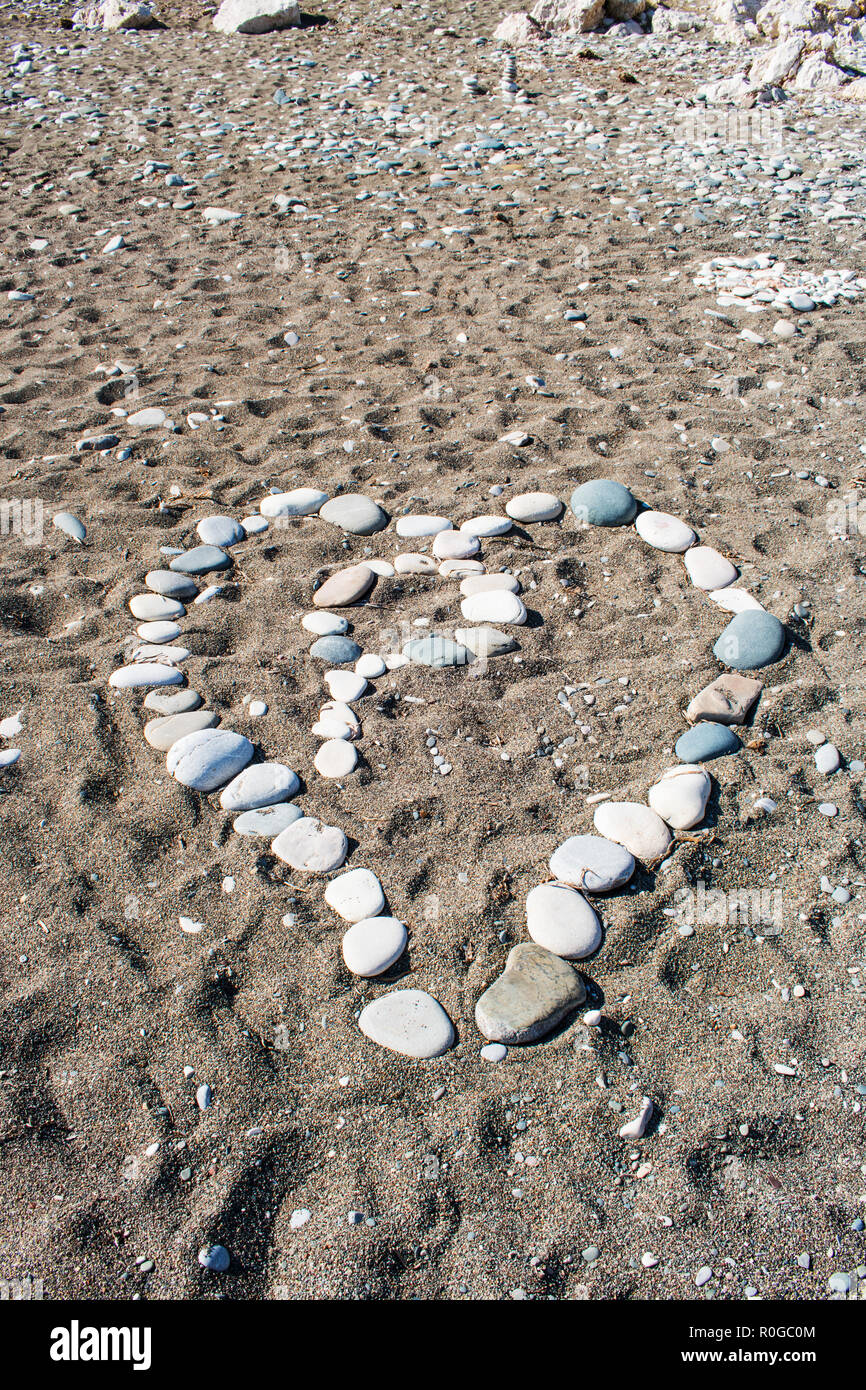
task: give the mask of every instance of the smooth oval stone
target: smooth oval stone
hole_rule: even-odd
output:
[[[711,789],[711,779],[704,769],[694,764],[687,765],[667,769],[662,775],[661,780],[649,789],[648,800],[651,808],[673,829],[690,829],[703,819]]]
[[[594,825],[600,834],[623,846],[637,859],[650,863],[658,859],[667,851],[672,837],[668,826],[655,811],[640,803],[624,802],[609,802],[598,805],[594,815]]]
[[[347,922],[354,923],[366,918],[377,917],[385,905],[385,898],[380,881],[368,868],[354,868],[331,880],[325,890],[324,897],[327,904]]]
[[[395,569],[398,573],[432,575],[438,570],[435,558],[418,553],[407,552],[396,556],[394,561]]]
[[[378,679],[386,672],[387,668],[383,659],[378,653],[365,653],[357,659],[355,666],[355,673],[369,680]]]
[[[258,504],[260,512],[265,518],[288,517],[297,517],[317,514],[328,499],[328,494],[314,488],[299,488],[283,493],[269,495]]]
[[[442,1006],[431,996],[423,991],[411,989],[394,991],[377,999],[365,1007],[359,1016],[358,1025],[362,1033],[372,1041],[393,1052],[415,1059],[430,1059],[441,1055],[451,1047],[455,1037],[452,1023]]]
[[[594,910],[582,895],[573,888],[560,883],[544,883],[531,890],[526,899],[527,930],[535,943],[557,956],[569,959],[583,959],[598,950],[602,940],[601,926]]]
[[[232,827],[234,832],[243,836],[258,836],[272,838],[277,836],[287,827],[303,817],[302,809],[293,803],[283,802],[271,806],[244,812],[235,819]]]
[[[460,531],[464,534],[481,538],[491,538],[507,534],[512,528],[512,522],[510,518],[493,515],[485,515],[468,519],[461,524]]]
[[[328,778],[340,778],[348,775],[357,767],[358,753],[353,743],[342,739],[330,739],[321,744],[314,758],[314,766],[321,776]]]
[[[762,604],[746,591],[732,586],[731,587],[707,591],[707,595],[714,604],[725,611],[736,613],[751,610],[764,611]]]
[[[126,689],[150,686],[162,686],[182,684],[184,680],[183,673],[174,666],[158,663],[141,662],[125,666],[114,671],[109,678],[109,686],[118,689]]]
[[[231,557],[215,545],[200,545],[170,560],[170,570],[181,573],[197,575],[229,568],[233,563]]]
[[[735,615],[719,637],[713,648],[714,655],[726,665],[738,670],[758,669],[778,661],[784,652],[786,641],[786,628],[776,617],[764,611],[745,611]]]
[[[330,694],[335,700],[349,702],[362,697],[368,689],[367,679],[354,672],[334,670],[326,673],[324,679]]]
[[[198,709],[203,703],[202,698],[199,693],[191,688],[166,693],[156,690],[151,691],[145,698],[143,704],[146,709],[153,710],[162,715],[170,716]]]
[[[564,505],[559,498],[550,493],[540,492],[532,492],[517,495],[506,504],[505,511],[513,520],[526,524],[539,523],[558,519],[564,510]]]
[[[156,621],[176,618],[184,615],[186,611],[185,606],[176,599],[163,596],[157,593],[149,592],[133,596],[129,601],[129,608],[134,617],[142,621]]]
[[[311,728],[311,732],[314,737],[321,740],[342,739],[353,739],[356,735],[356,728],[349,724],[336,718],[327,716],[318,720]]]
[[[325,612],[311,612],[304,615],[301,621],[304,629],[319,636],[343,635],[347,632],[349,625],[348,621],[345,617]]]
[[[579,976],[567,962],[536,944],[519,944],[509,952],[504,973],[480,996],[475,1009],[476,1022],[481,1034],[491,1041],[512,1044],[528,1043],[546,1035],[585,1000],[585,988]]]
[[[693,585],[705,591],[722,589],[733,583],[739,574],[733,563],[710,546],[696,546],[684,553],[684,564]]]
[[[228,730],[210,728],[186,736],[175,743],[167,753],[166,769],[183,785],[201,792],[210,792],[228,782],[240,772],[253,757],[254,745],[243,736]]]
[[[485,567],[483,563],[469,558],[458,559],[454,558],[449,558],[442,561],[438,567],[438,572],[442,577],[451,578],[457,577],[461,578],[470,575],[477,575],[485,573]]]
[[[139,637],[146,641],[157,643],[171,642],[180,636],[182,630],[177,623],[169,621],[145,622],[138,625],[136,632]]]
[[[684,763],[697,764],[722,756],[738,753],[742,747],[741,741],[727,725],[714,721],[701,721],[681,735],[674,746],[675,755]]]
[[[480,542],[478,538],[459,531],[444,531],[437,534],[434,538],[432,546],[432,554],[441,560],[465,560],[477,554],[480,549]]]
[[[819,772],[826,776],[830,776],[838,770],[841,765],[841,756],[837,748],[831,742],[826,742],[817,748],[814,755],[815,766]]]
[[[372,588],[376,580],[376,574],[365,564],[358,564],[336,572],[330,576],[313,595],[313,602],[316,607],[327,608],[331,605],[336,607],[347,606],[358,603]]]
[[[751,709],[759,697],[763,687],[762,681],[730,673],[719,677],[701,691],[690,703],[685,712],[686,721],[693,724],[700,720],[711,720],[728,725],[744,723]]]
[[[411,640],[403,649],[403,653],[412,663],[433,668],[442,668],[466,665],[475,660],[473,653],[463,645],[443,636],[433,634],[425,637]]]
[[[696,533],[680,519],[670,514],[654,511],[645,511],[638,515],[635,522],[636,531],[646,543],[659,550],[670,553],[683,553],[693,545],[696,539]]]
[[[460,594],[465,597],[470,597],[476,594],[502,590],[516,594],[520,592],[521,587],[519,581],[514,575],[506,573],[495,573],[497,574],[469,575],[460,582]]]
[[[260,515],[258,516],[253,515],[242,519],[240,523],[247,537],[260,534],[268,530],[268,522],[266,518]]]
[[[344,862],[348,852],[348,842],[346,836],[339,828],[327,825],[316,818],[305,816],[295,821],[276,836],[271,846],[272,852],[281,860],[297,870],[313,873],[329,873],[340,867]]]
[[[421,514],[404,516],[397,520],[395,529],[398,536],[405,538],[417,538],[435,535],[440,532],[452,529],[452,522],[447,518],[434,515]]]
[[[17,763],[21,756],[21,750],[16,748],[7,748],[0,751],[0,769],[4,769]]]
[[[580,486],[572,493],[570,505],[573,513],[579,520],[595,526],[609,527],[627,525],[633,521],[639,505],[629,489],[614,480],[598,479],[588,481]]]
[[[461,613],[467,621],[477,623],[523,625],[527,619],[527,611],[523,602],[517,594],[504,590],[492,590],[465,597],[461,603]]]
[[[199,730],[215,726],[220,718],[214,711],[199,709],[156,718],[149,721],[144,728],[144,735],[147,742],[156,749],[167,752],[179,739]]]
[[[180,600],[195,598],[198,593],[198,587],[194,580],[186,575],[174,573],[170,570],[159,569],[148,572],[145,576],[145,583],[147,588],[158,594]]]
[[[320,719],[331,718],[341,721],[352,728],[356,736],[360,736],[361,726],[359,719],[350,705],[340,700],[333,699],[324,704],[320,712]]]
[[[334,666],[353,664],[362,654],[362,648],[350,638],[339,635],[331,635],[319,638],[310,648],[310,656],[317,660],[325,661]]]
[[[240,812],[262,808],[294,797],[300,789],[300,780],[295,772],[288,766],[277,762],[265,762],[248,766],[236,776],[223,789],[220,796],[220,805],[223,810]]]
[[[455,640],[479,658],[495,657],[518,649],[519,645],[515,638],[492,627],[487,625],[474,628],[459,628],[455,630]]]
[[[132,660],[137,662],[162,660],[172,665],[179,665],[189,658],[191,654],[190,650],[184,647],[162,644],[144,643],[132,651]]]
[[[59,512],[53,516],[53,526],[79,543],[83,542],[86,536],[86,529],[81,521],[70,512]]]
[[[360,535],[370,535],[382,530],[388,523],[388,516],[374,500],[362,494],[349,493],[332,499],[324,504],[319,511],[320,518],[337,526],[345,532]]]
[[[359,920],[344,934],[342,942],[342,953],[345,964],[353,974],[366,978],[373,978],[388,970],[402,955],[406,947],[408,937],[405,925],[396,918],[388,916],[374,916]]]
[[[242,525],[231,517],[219,515],[204,517],[197,525],[197,534],[205,544],[223,548],[228,548],[246,539],[248,535]]]
[[[606,838],[592,835],[581,835],[568,838],[554,853],[549,861],[551,871],[558,880],[592,893],[610,892],[628,882],[633,875],[636,867],[634,857],[626,848]]]
[[[390,562],[380,558],[370,557],[364,562],[378,577],[392,577],[396,572],[394,567]]]

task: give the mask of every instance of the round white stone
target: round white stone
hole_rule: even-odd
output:
[[[431,575],[436,573],[437,566],[434,558],[420,553],[406,552],[395,557],[394,565],[397,573],[410,574],[422,574]]]
[[[367,978],[376,977],[389,969],[403,955],[408,939],[405,925],[397,919],[389,916],[373,916],[358,921],[344,934],[342,942],[342,953],[345,964],[353,974]]]
[[[514,575],[507,573],[496,573],[480,575],[469,575],[460,582],[460,593],[465,597],[470,597],[479,593],[502,590],[516,594],[520,592],[520,583]]]
[[[673,829],[690,829],[703,819],[711,789],[711,779],[706,770],[698,764],[683,764],[666,769],[658,783],[651,787],[648,796],[649,805]]]
[[[372,653],[365,653],[355,662],[354,673],[369,680],[381,677],[387,669],[384,661],[380,655]]]
[[[841,767],[841,757],[837,748],[831,742],[826,742],[816,749],[814,757],[816,767],[818,771],[827,776],[831,775]]]
[[[322,610],[310,612],[304,615],[301,621],[303,628],[307,631],[319,636],[342,635],[347,632],[349,625],[347,618]]]
[[[240,523],[248,537],[266,532],[268,528],[268,521],[266,517],[253,515],[243,518]]]
[[[385,898],[380,881],[368,868],[354,868],[330,881],[325,890],[324,897],[327,904],[347,922],[354,923],[366,918],[377,917],[385,905]]]
[[[134,617],[141,621],[157,621],[176,618],[184,615],[186,611],[185,607],[180,601],[152,592],[148,592],[133,596],[129,601],[129,608]]]
[[[684,553],[684,564],[694,586],[707,591],[726,588],[737,578],[738,572],[735,566],[726,558],[713,548],[705,546],[696,546]]]
[[[482,562],[468,558],[461,559],[449,558],[442,561],[438,567],[438,572],[442,577],[449,578],[485,574],[485,567]]]
[[[708,596],[712,602],[724,611],[735,613],[751,610],[763,610],[763,605],[745,590],[733,587],[729,587],[708,591]]]
[[[468,622],[513,625],[525,624],[527,617],[527,611],[521,599],[515,594],[507,590],[493,590],[475,594],[463,599],[461,603],[461,613]]]
[[[183,647],[163,644],[145,643],[133,649],[132,654],[132,661],[136,662],[161,661],[173,665],[180,665],[191,656],[189,649]]]
[[[296,805],[285,801],[268,807],[244,812],[235,819],[232,827],[234,832],[243,836],[258,836],[272,839],[288,826],[303,817],[303,811]]]
[[[131,665],[125,666],[114,671],[109,678],[109,684],[112,688],[123,689],[176,685],[183,683],[184,677],[182,672],[172,665],[147,662],[135,662]]]
[[[336,700],[348,703],[363,696],[369,686],[366,678],[353,671],[330,670],[326,673],[324,679],[330,694]]]
[[[348,852],[348,842],[346,836],[339,828],[326,825],[313,817],[301,817],[278,834],[271,845],[272,852],[281,860],[297,870],[314,873],[329,873],[342,866]]]
[[[639,803],[625,802],[606,802],[597,807],[594,816],[594,825],[600,834],[625,847],[636,858],[648,863],[658,860],[667,850],[672,838],[670,829],[658,814],[649,807]]]
[[[593,835],[581,835],[568,838],[554,853],[549,861],[551,871],[558,880],[592,893],[609,892],[625,884],[632,877],[635,870],[634,857],[623,847],[606,838]]]
[[[682,553],[689,549],[696,541],[696,534],[688,525],[678,518],[666,513],[654,511],[640,513],[635,522],[635,528],[637,532],[646,543],[659,550],[671,553]]]
[[[328,778],[339,778],[350,774],[357,765],[358,752],[352,743],[341,739],[331,739],[321,744],[314,758],[314,766],[321,776]]]
[[[260,513],[267,518],[282,516],[303,516],[316,514],[328,500],[328,494],[312,488],[299,488],[285,493],[270,495],[260,502]]]
[[[145,641],[156,643],[164,643],[173,641],[180,636],[182,629],[177,623],[169,621],[142,622],[136,629],[137,635]]]
[[[248,767],[232,780],[223,790],[220,796],[220,805],[224,810],[239,812],[256,809],[290,799],[300,790],[300,781],[296,773],[286,765],[274,762],[266,762]]]
[[[518,494],[507,503],[505,509],[509,517],[521,523],[538,523],[557,519],[564,511],[564,504],[553,494],[541,492]]]
[[[580,892],[562,883],[544,883],[531,890],[526,899],[527,930],[533,941],[558,956],[568,959],[583,959],[597,951],[603,937],[597,914]]]
[[[493,1063],[498,1063],[506,1059],[508,1049],[504,1044],[498,1043],[487,1043],[480,1050],[480,1056],[486,1061]]]
[[[433,541],[432,550],[434,555],[441,560],[461,560],[474,556],[480,549],[480,542],[478,538],[459,531],[445,531],[437,534]]]
[[[452,522],[445,517],[423,514],[403,516],[397,520],[395,528],[397,535],[403,538],[418,538],[436,535],[443,531],[452,530]]]
[[[392,577],[395,573],[395,567],[391,562],[378,558],[367,558],[364,563],[379,577]]]
[[[320,720],[330,718],[344,723],[352,728],[356,737],[360,736],[361,730],[361,724],[354,710],[346,702],[335,700],[330,700],[323,705],[320,711]]]
[[[463,521],[460,527],[461,533],[477,537],[497,537],[508,533],[512,527],[511,518],[492,515],[484,515]]]
[[[342,740],[352,739],[356,732],[356,727],[334,717],[326,716],[317,721],[311,728],[311,732],[315,738],[321,740],[344,739]]]
[[[378,1045],[402,1055],[419,1059],[428,1059],[442,1055],[454,1042],[454,1030],[451,1021],[439,1003],[428,994],[418,990],[411,989],[394,991],[377,999],[363,1010],[358,1021],[361,1032]]]
[[[228,730],[211,728],[187,735],[173,744],[167,755],[166,769],[183,785],[202,792],[210,792],[230,781],[248,764],[254,753],[254,745],[243,736]]]

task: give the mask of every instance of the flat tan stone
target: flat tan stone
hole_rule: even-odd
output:
[[[527,1043],[547,1035],[565,1017],[584,1001],[586,992],[582,979],[567,962],[538,945],[524,943],[514,947],[509,954],[504,972],[482,995],[476,1004],[475,1017],[480,1032],[489,1040],[511,1044]]]
[[[726,724],[743,724],[763,689],[763,681],[732,673],[720,676],[695,696],[686,710],[686,719],[691,725],[703,719]]]
[[[330,576],[313,595],[313,603],[320,608],[348,606],[357,603],[368,593],[375,583],[376,575],[367,565],[358,564],[339,571]]]

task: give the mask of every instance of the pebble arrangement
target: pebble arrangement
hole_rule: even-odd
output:
[[[647,804],[597,799],[593,834],[575,834],[558,847],[549,862],[554,879],[531,889],[525,905],[529,942],[513,947],[503,973],[476,1002],[476,1019],[486,1060],[501,1061],[511,1044],[525,1044],[547,1035],[586,1000],[586,985],[571,963],[594,956],[604,936],[594,900],[626,885],[640,863],[654,868],[675,849],[677,835],[702,823],[712,787],[705,762],[738,753],[743,746],[732,726],[744,724],[760,697],[762,681],[748,674],[779,661],[786,649],[787,629],[746,591],[736,586],[737,568],[677,517],[643,507],[628,488],[613,479],[594,479],[575,488],[569,503],[571,513],[585,529],[633,526],[641,541],[659,551],[681,556],[691,584],[733,615],[712,650],[726,672],[695,696],[685,713],[689,726],[675,743],[678,764],[663,771],[648,793]],[[166,768],[180,784],[204,794],[219,792],[220,809],[234,813],[237,834],[270,838],[272,854],[296,872],[329,877],[323,900],[348,925],[341,944],[344,963],[357,976],[374,979],[385,974],[402,956],[408,942],[407,924],[387,914],[385,891],[376,875],[364,866],[341,872],[349,853],[345,831],[306,814],[292,801],[302,786],[296,771],[282,763],[256,761],[253,741],[221,726],[195,690],[185,687],[182,666],[191,653],[177,643],[187,602],[207,602],[221,591],[218,584],[199,592],[197,580],[232,567],[232,548],[265,529],[270,520],[315,516],[351,535],[368,536],[387,528],[390,519],[374,500],[355,492],[336,496],[306,487],[265,497],[258,517],[205,516],[196,526],[201,545],[174,555],[167,569],[147,572],[144,590],[128,601],[142,643],[108,681],[114,689],[149,688],[143,705],[155,714],[143,731],[148,744],[166,753]],[[323,778],[344,779],[355,771],[363,728],[354,706],[383,674],[413,664],[435,669],[467,666],[516,649],[513,629],[522,629],[529,617],[515,575],[489,571],[478,557],[482,541],[508,534],[515,522],[529,526],[559,521],[566,508],[553,493],[523,493],[507,502],[504,515],[473,516],[456,529],[446,516],[407,514],[394,525],[398,538],[429,541],[431,554],[410,551],[337,569],[313,592],[313,607],[302,619],[302,628],[314,638],[309,657],[324,664],[327,695],[311,731],[320,742],[313,767]],[[462,627],[411,639],[398,652],[367,652],[351,635],[343,611],[363,604],[379,580],[399,574],[436,575],[460,582]],[[449,1049],[456,1038],[451,1020],[435,998],[421,989],[398,989],[377,997],[358,1017],[359,1028],[372,1042],[411,1058],[434,1058]],[[451,772],[431,729],[427,743],[441,776]],[[818,767],[837,769],[825,744]]]

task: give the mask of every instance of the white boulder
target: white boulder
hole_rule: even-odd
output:
[[[290,27],[301,27],[301,13],[297,0],[224,0],[213,19],[213,27],[221,33],[262,34]]]

